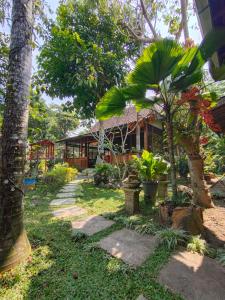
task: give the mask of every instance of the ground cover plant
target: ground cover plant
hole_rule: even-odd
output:
[[[21,265],[9,273],[2,276],[0,280],[0,299],[12,299],[103,299],[136,299],[139,294],[143,293],[153,299],[177,300],[181,297],[172,294],[156,282],[155,278],[162,265],[166,263],[170,255],[170,251],[166,250],[164,246],[159,246],[154,254],[148,259],[144,265],[136,270],[130,268],[120,260],[113,258],[104,251],[99,249],[96,245],[100,238],[125,226],[118,222],[110,228],[103,231],[91,237],[86,238],[79,241],[75,241],[71,238],[71,234],[69,220],[57,220],[53,218],[48,207],[49,203],[57,191],[56,188],[53,193],[48,192],[48,185],[42,185],[35,191],[31,191],[26,195],[25,204],[25,222],[31,244],[33,251],[26,264]],[[84,190],[84,197],[80,199],[78,205],[88,209],[88,214],[102,214],[107,211],[119,215],[124,215],[123,206],[124,203],[123,194],[120,190],[106,190],[101,188],[97,188],[90,184],[85,183]],[[145,218],[155,214],[154,209],[145,211]],[[144,201],[142,197],[141,205],[143,210]]]

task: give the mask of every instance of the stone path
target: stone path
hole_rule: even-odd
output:
[[[72,227],[73,231],[80,231],[84,233],[89,236],[90,236],[111,226],[116,222],[114,222],[110,220],[108,220],[101,216],[90,216],[86,218],[86,219],[78,221],[71,222]]]
[[[54,216],[58,218],[63,218],[70,217],[79,216],[86,213],[87,212],[86,210],[82,208],[77,206],[73,206],[73,207],[58,209],[60,210],[55,210],[53,213]]]
[[[50,206],[59,206],[70,205],[74,205],[75,203],[75,199],[73,198],[65,198],[61,199],[55,199],[50,202]]]
[[[123,260],[123,261],[131,266],[136,267],[140,266],[149,256],[149,255],[153,253],[157,245],[157,241],[156,237],[148,235],[142,235],[132,230],[126,229],[121,230],[117,231],[102,239],[99,243],[100,247],[107,251],[112,255]]]
[[[215,260],[205,256],[202,256],[198,254],[185,251],[182,251],[172,256],[168,264],[164,266],[160,273],[159,278],[159,282],[164,285],[165,285],[174,292],[178,293],[186,299],[189,300],[221,300],[225,299],[225,269]]]
[[[215,260],[205,256],[188,252],[184,250],[179,252],[172,256],[168,263],[161,269],[158,279],[160,283],[170,289],[172,292],[180,294],[185,300],[221,300],[225,299],[225,269]],[[124,261],[126,263],[135,268],[143,264],[146,260],[155,250],[158,244],[156,237],[151,235],[141,235],[135,231],[124,228],[113,232],[99,241],[99,247],[106,251],[113,256]],[[78,197],[83,196],[83,190],[80,184],[81,180],[76,180],[65,185],[50,204],[51,207],[58,207],[58,209],[53,211],[53,216],[60,219],[70,217],[81,217],[80,219],[71,222],[72,231],[75,232],[79,231],[84,233],[89,236],[93,235],[113,225],[114,221],[108,220],[101,216],[95,215],[83,217],[87,212],[84,208],[74,205]],[[147,300],[142,294],[136,300]],[[65,205],[70,205],[70,207],[62,208]]]

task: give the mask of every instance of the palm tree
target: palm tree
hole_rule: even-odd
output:
[[[9,58],[8,76],[6,96],[1,145],[0,176],[0,272],[7,271],[25,259],[31,251],[29,242],[23,224],[23,208],[22,204],[23,198],[23,183],[24,167],[26,156],[27,134],[29,94],[31,71],[32,47],[33,15],[32,17],[33,0],[13,0],[12,11],[12,17],[11,38]]]
[[[171,166],[171,178],[173,193],[176,196],[176,173],[174,153],[174,136],[173,119],[180,107],[176,103],[182,91],[186,91],[188,88],[202,80],[202,67],[215,51],[224,44],[223,40],[225,36],[225,30],[218,30],[208,34],[199,47],[193,47],[185,49],[174,40],[167,39],[163,39],[152,44],[145,49],[138,60],[134,69],[128,76],[127,81],[128,85],[121,88],[114,87],[106,93],[97,107],[96,114],[98,118],[103,119],[109,118],[115,114],[122,114],[127,102],[131,101],[135,104],[137,108],[152,107],[157,104],[161,109],[164,114],[167,131],[168,147]],[[203,192],[194,200],[203,206],[208,207],[212,206],[211,198],[207,196],[208,191],[204,182],[202,174],[198,174],[198,182],[202,183]],[[153,97],[146,97],[146,91],[152,91]],[[196,190],[195,182],[192,182],[192,189]],[[189,160],[190,166],[193,161]]]

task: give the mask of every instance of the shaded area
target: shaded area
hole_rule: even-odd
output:
[[[165,285],[174,292],[179,293],[187,300],[220,300],[224,299],[225,291],[225,269],[216,261],[210,258],[198,254],[185,251],[181,251],[174,255],[172,257],[169,262],[161,271],[159,277],[159,282]]]

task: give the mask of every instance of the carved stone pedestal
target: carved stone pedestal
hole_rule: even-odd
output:
[[[139,213],[139,196],[141,189],[139,188],[134,189],[128,188],[123,188],[123,190],[125,194],[125,208],[127,213],[131,215],[138,213]]]
[[[159,181],[158,188],[158,197],[164,199],[166,199],[168,195],[168,181]]]

